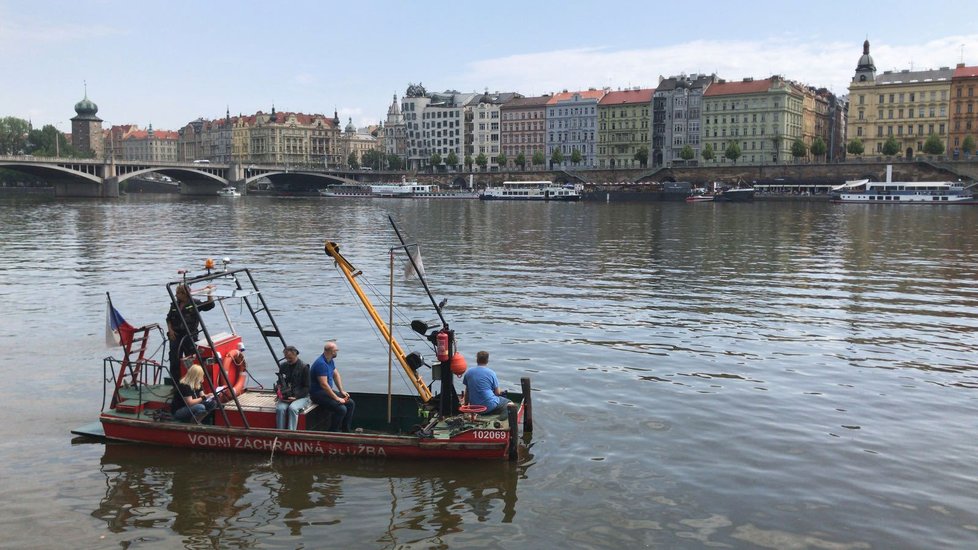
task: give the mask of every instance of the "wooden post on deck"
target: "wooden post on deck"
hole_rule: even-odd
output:
[[[524,418],[524,424],[523,428],[524,432],[533,432],[532,411],[531,388],[529,377],[523,377],[521,380],[521,385],[523,396]]]

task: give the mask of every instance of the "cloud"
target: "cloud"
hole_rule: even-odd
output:
[[[666,77],[682,73],[716,73],[721,79],[738,80],[746,77],[763,78],[776,74],[810,85],[827,88],[838,94],[845,94],[862,50],[862,43],[801,41],[788,35],[760,40],[699,40],[656,48],[615,50],[596,48],[568,49],[508,56],[470,62],[449,86],[464,90],[517,91],[529,96],[569,89],[644,87],[656,87],[660,75]],[[879,71],[906,68],[922,69],[953,66],[959,58],[962,45],[978,43],[978,34],[951,36],[922,43],[900,45],[878,44],[870,48]]]

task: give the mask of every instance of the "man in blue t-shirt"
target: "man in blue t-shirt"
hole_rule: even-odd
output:
[[[465,372],[462,383],[466,388],[463,397],[463,404],[478,405],[486,406],[486,414],[500,412],[509,406],[516,407],[509,399],[502,397],[497,377],[493,370],[487,367],[490,354],[486,351],[479,351],[476,357],[477,365]]]
[[[350,395],[344,390],[341,376],[335,365],[334,360],[338,353],[338,346],[335,342],[331,341],[325,344],[323,353],[312,363],[310,373],[311,383],[310,396],[314,402],[328,409],[332,413],[330,431],[337,431],[350,432],[352,428],[352,420],[355,408],[355,404]]]

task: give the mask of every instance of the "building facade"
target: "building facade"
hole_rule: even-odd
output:
[[[557,93],[548,100],[546,120],[547,126],[547,136],[546,141],[548,165],[553,169],[595,168],[597,160],[597,138],[598,122],[597,105],[607,92],[603,90],[593,90]],[[554,161],[554,151],[560,151],[561,158],[559,162]],[[575,154],[580,156],[580,162],[574,162]]]
[[[674,76],[660,81],[653,94],[652,107],[650,165],[655,166],[672,166],[678,163],[697,164],[701,159],[702,135],[702,105],[704,93],[716,79],[715,75],[704,75],[693,74]],[[689,162],[682,159],[682,151],[688,144],[695,154]]]
[[[466,109],[467,113],[471,113],[472,127],[472,154],[474,159],[478,159],[479,155],[483,155],[487,162],[484,170],[495,171],[500,170],[499,156],[502,152],[501,141],[501,108],[507,103],[516,99],[519,95],[512,93],[485,93],[474,97]],[[506,166],[512,166],[515,159],[505,155]]]
[[[178,161],[178,148],[179,134],[175,131],[154,131],[151,124],[147,130],[137,130],[130,132],[123,140],[122,146],[123,153],[122,160],[155,163],[169,163]]]
[[[611,91],[604,95],[598,103],[598,138],[596,159],[598,168],[637,168],[643,166],[635,156],[643,147],[647,156],[651,148],[649,139],[650,131],[653,89],[633,89],[621,91]]]
[[[516,98],[500,106],[501,132],[500,131],[501,150],[508,160],[508,166],[516,166],[517,159],[522,155],[525,161],[525,166],[533,167],[533,158],[536,153],[540,153],[546,163],[547,156],[546,133],[546,108],[551,96],[546,96]]]
[[[407,146],[406,137],[406,129],[403,115],[401,112],[396,93],[394,94],[392,103],[388,109],[387,118],[384,125],[384,144],[385,154],[390,155],[394,155],[402,159],[406,157]]]
[[[978,88],[978,66],[968,67],[961,63],[955,68],[952,78],[949,129],[949,137],[947,153],[952,158],[960,159],[975,154],[974,143],[978,138],[978,99],[975,88]],[[970,135],[972,147],[970,151],[964,151],[965,142]]]
[[[882,155],[885,142],[892,136],[896,141],[899,149],[897,154],[909,159],[923,152],[924,143],[930,134],[936,135],[946,146],[948,137],[948,116],[951,87],[951,81],[954,71],[946,67],[935,70],[913,71],[909,70],[887,71],[880,75],[876,74],[876,69],[867,40],[849,88],[850,98],[847,137],[850,141],[857,138],[862,141],[865,155]]]
[[[338,118],[317,114],[310,115],[301,113],[277,112],[274,107],[269,115],[260,111],[253,115],[231,117],[228,111],[223,119],[212,120],[198,119],[188,124],[178,132],[178,156],[180,161],[206,160],[223,163],[232,162],[316,167],[343,166],[346,161],[340,135]]]
[[[708,143],[715,154],[713,160],[703,160],[708,165],[732,163],[743,164],[787,163],[791,157],[791,145],[797,139],[803,138],[804,93],[801,88],[777,76],[757,81],[747,77],[739,82],[718,81],[711,84],[704,95],[703,107],[704,123],[704,148]],[[742,156],[735,160],[728,159],[725,152],[731,143],[736,143]]]

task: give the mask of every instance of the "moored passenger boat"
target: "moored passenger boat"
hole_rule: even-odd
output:
[[[164,376],[167,371],[161,355],[155,358],[150,341],[164,336],[158,324],[132,328],[109,305],[110,319],[122,345],[122,358],[106,358],[103,363],[104,399],[99,421],[72,431],[76,434],[137,443],[205,449],[252,451],[295,455],[366,456],[393,458],[516,459],[520,421],[524,422],[524,431],[532,431],[528,378],[522,379],[522,392],[508,392],[507,397],[517,406],[502,413],[485,415],[460,405],[452,375],[464,370],[465,361],[456,349],[455,336],[429,292],[442,326],[430,327],[423,321],[412,321],[411,328],[436,350],[436,362],[429,364],[419,352],[406,353],[359,285],[364,276],[340,253],[337,244],[327,241],[323,250],[358,297],[382,337],[384,350],[389,350],[417,395],[386,393],[349,392],[356,403],[352,433],[329,432],[330,413],[313,403],[300,412],[296,430],[276,429],[276,391],[247,385],[248,369],[241,351],[246,335],[257,335],[248,358],[252,365],[279,365],[286,341],[250,269],[215,268],[210,261],[204,273],[165,283],[166,290],[175,305],[177,285],[187,285],[192,292],[207,289],[222,310],[226,326],[215,328],[206,316],[200,317],[200,328],[192,354],[181,359],[181,374],[191,365],[203,365],[205,392],[217,394],[212,411],[201,417],[190,416],[190,422],[179,422],[171,416],[172,386]],[[378,376],[390,380],[386,365],[378,369]],[[431,382],[424,381],[424,369],[430,369]],[[183,318],[185,333],[193,334]],[[236,328],[249,320],[254,326]],[[408,248],[402,239],[398,250]],[[262,360],[258,351],[270,353]],[[233,322],[234,311],[241,313]]]
[[[504,181],[501,186],[489,186],[478,197],[483,200],[512,200],[535,201],[579,201],[581,197],[581,187],[574,185],[565,185],[561,186],[546,180],[542,181]]]
[[[882,182],[875,182],[865,179],[847,182],[831,189],[831,202],[838,203],[936,205],[941,204],[962,204],[967,205],[978,204],[971,187],[967,187],[961,182],[942,181],[930,182],[902,182],[892,181],[892,166],[888,165],[886,171],[886,180]]]

